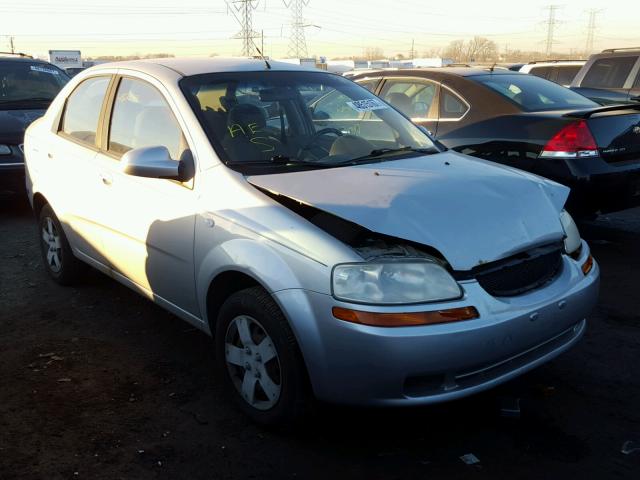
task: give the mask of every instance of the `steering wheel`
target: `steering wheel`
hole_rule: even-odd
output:
[[[328,134],[334,134],[338,136],[343,136],[343,132],[335,128],[327,127],[329,128],[324,128],[314,133],[309,141],[306,145],[302,146],[298,152],[298,158],[302,158],[304,153],[312,148],[313,146],[321,136]]]

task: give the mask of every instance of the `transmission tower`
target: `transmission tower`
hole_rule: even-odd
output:
[[[289,58],[306,58],[308,55],[305,34],[305,27],[303,15],[303,8],[307,6],[310,2],[310,0],[283,0],[284,5],[292,11],[292,21],[291,25],[292,29],[288,54]]]
[[[587,30],[587,37],[585,50],[587,54],[591,54],[593,52],[596,27],[596,16],[603,10],[591,9],[589,12],[589,20]]]
[[[558,5],[550,5],[545,8],[549,10],[549,16],[547,22],[547,29],[546,50],[546,54],[549,58],[552,54],[554,39],[555,28],[557,24],[556,15],[556,11],[561,7]]]
[[[241,39],[243,43],[241,55],[249,57],[253,55],[254,49],[254,44],[253,39],[260,35],[252,29],[252,21],[253,11],[257,8],[259,0],[226,0],[227,7],[227,11],[231,13],[236,19],[240,25],[241,31],[232,38]]]

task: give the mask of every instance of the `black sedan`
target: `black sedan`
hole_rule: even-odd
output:
[[[629,105],[604,107],[562,86],[534,76],[495,69],[460,68],[368,72],[352,78],[378,95],[428,131],[446,147],[468,154],[526,170],[565,184],[572,189],[568,208],[577,216],[618,210],[640,205],[640,106]],[[314,116],[332,117],[330,101],[324,106],[319,102],[314,107]]]
[[[0,54],[0,194],[8,192],[16,193],[24,191],[24,158],[22,148],[25,130],[32,122],[42,116],[53,99],[69,79],[64,72],[50,63],[34,59],[23,54]]]

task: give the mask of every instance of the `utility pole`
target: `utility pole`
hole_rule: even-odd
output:
[[[285,7],[290,9],[292,14],[290,46],[289,45],[288,56],[291,58],[306,58],[308,55],[304,28],[310,25],[304,25],[303,8],[307,7],[311,0],[283,0]]]
[[[14,37],[12,36],[9,37],[10,47],[11,53],[15,53],[14,41]]]
[[[412,44],[410,54],[410,59],[413,60],[414,60],[415,56],[415,39],[412,39]]]
[[[596,27],[596,16],[603,10],[592,9],[588,11],[589,13],[589,20],[587,30],[587,38],[586,43],[585,50],[588,55],[592,53],[594,49],[594,43]]]
[[[260,36],[252,29],[252,16],[253,12],[258,6],[259,0],[226,0],[227,7],[227,11],[231,13],[236,19],[240,25],[241,31],[232,38],[241,39],[243,43],[241,55],[249,57],[253,55],[254,47],[253,38]]]
[[[550,58],[552,54],[554,39],[555,28],[557,24],[556,15],[556,11],[561,7],[558,5],[550,5],[545,8],[549,10],[549,16],[547,22],[547,29],[546,50],[546,54],[547,58]]]

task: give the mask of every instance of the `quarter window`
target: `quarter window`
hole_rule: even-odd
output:
[[[108,150],[116,154],[121,155],[132,149],[137,148],[156,146],[166,146],[172,159],[179,160],[182,153],[187,147],[181,130],[169,106],[158,90],[145,82],[127,78],[123,78],[119,85],[113,108],[109,137]]]
[[[582,87],[599,88],[623,88],[631,70],[638,59],[637,55],[628,57],[623,57],[603,58],[595,61],[586,74],[581,85]]]
[[[460,119],[466,113],[469,108],[465,102],[452,92],[445,88],[441,89],[440,115],[440,119]]]
[[[61,131],[70,136],[84,143],[95,145],[96,141],[96,135],[102,106],[107,88],[110,81],[110,77],[94,77],[83,81],[71,94],[67,100],[62,125]]]

